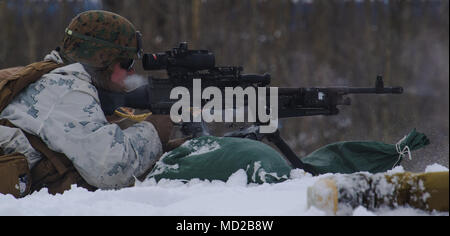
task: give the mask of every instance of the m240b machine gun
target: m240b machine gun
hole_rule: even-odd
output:
[[[177,101],[169,98],[171,90],[176,87],[185,87],[193,94],[193,79],[201,79],[201,90],[210,87],[215,87],[223,91],[226,88],[267,87],[267,96],[271,96],[268,86],[272,77],[267,73],[262,75],[254,74],[242,74],[243,68],[234,66],[216,67],[214,54],[207,50],[189,50],[187,43],[181,43],[178,47],[162,53],[144,54],[142,67],[146,70],[166,70],[169,78],[148,78],[148,84],[138,88],[128,93],[117,93],[99,89],[99,95],[103,110],[106,115],[112,115],[118,107],[127,107],[150,110],[154,114],[169,114],[172,106]],[[314,88],[278,88],[278,119],[306,116],[327,115],[335,115],[339,113],[338,106],[351,104],[351,99],[345,95],[354,94],[403,94],[403,87],[384,87],[382,76],[377,76],[375,87],[336,87]],[[274,143],[294,167],[301,168],[309,172],[308,166],[303,163],[280,136],[278,130],[270,134],[261,134],[258,127],[262,124],[257,121],[254,125],[248,128],[226,134],[225,136],[234,137],[250,138],[259,140],[266,139]],[[205,126],[196,122],[183,123],[182,131],[195,136],[209,133],[204,130]],[[201,106],[205,105],[209,100],[201,98]]]

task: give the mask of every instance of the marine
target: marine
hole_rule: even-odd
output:
[[[173,124],[168,116],[152,116],[125,129],[112,122],[112,117],[106,117],[101,108],[97,88],[118,92],[123,92],[127,90],[124,80],[135,73],[133,66],[142,56],[142,37],[133,24],[123,17],[111,12],[95,10],[81,13],[72,19],[64,33],[64,38],[60,46],[45,56],[44,61],[31,64],[25,67],[3,70],[0,85],[0,155],[7,155],[0,166],[3,172],[0,187],[0,192],[22,197],[44,187],[51,193],[61,193],[70,188],[72,184],[78,184],[91,190],[100,189],[117,189],[132,186],[137,178],[148,172],[168,146]],[[5,176],[13,170],[16,175],[9,182]]]

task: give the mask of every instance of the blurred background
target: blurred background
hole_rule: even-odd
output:
[[[177,46],[179,42],[188,41],[191,49],[207,49],[215,52],[217,65],[242,65],[247,73],[271,73],[273,86],[294,87],[359,86],[372,87],[378,73],[384,76],[386,86],[404,86],[404,95],[364,95],[352,96],[353,106],[342,107],[340,115],[329,117],[321,116],[289,119],[281,122],[281,133],[300,157],[304,156],[320,147],[333,142],[355,140],[370,140],[394,144],[415,128],[429,137],[432,143],[423,149],[414,152],[412,161],[404,160],[402,164],[408,171],[423,171],[426,165],[437,163],[448,167],[449,157],[449,0],[395,0],[391,1],[365,0],[173,0],[129,0],[125,1],[103,0],[80,1],[74,0],[0,0],[0,68],[23,65],[40,60],[61,42],[65,28],[76,14],[86,10],[101,9],[115,12],[129,19],[144,34],[144,48],[147,53],[165,51]],[[139,64],[138,73],[151,75],[155,72],[145,72]]]

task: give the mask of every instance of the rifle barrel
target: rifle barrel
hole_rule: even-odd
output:
[[[346,88],[348,94],[365,94],[363,93],[370,94],[374,94],[372,93],[379,94],[402,94],[403,92],[403,88],[401,87],[385,87],[383,88]]]
[[[253,74],[242,74],[240,78],[238,79],[242,82],[248,83],[251,84],[257,84],[260,86],[264,86],[270,84],[271,80],[271,78],[270,74],[267,74],[267,73],[263,75]]]

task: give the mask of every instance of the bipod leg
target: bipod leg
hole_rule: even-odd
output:
[[[274,133],[265,135],[267,136],[265,137],[276,146],[283,154],[291,164],[294,168],[299,168],[313,175],[317,175],[317,174],[309,164],[303,163],[300,159],[283,139],[280,135],[279,129],[278,131],[277,129]]]

